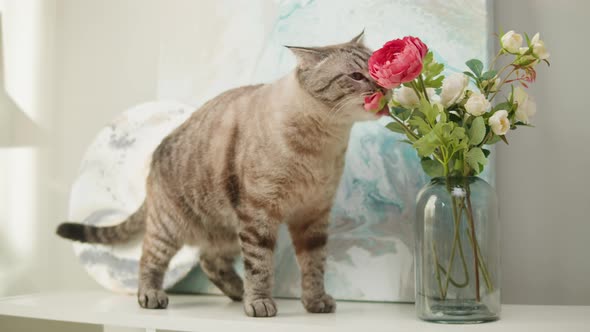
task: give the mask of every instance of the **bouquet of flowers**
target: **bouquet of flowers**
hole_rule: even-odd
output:
[[[381,86],[392,91],[385,96],[379,92],[365,99],[365,110],[377,113],[387,102],[393,121],[386,126],[389,130],[406,135],[403,141],[412,145],[421,159],[422,168],[430,177],[470,177],[481,173],[488,162],[490,150],[485,147],[501,141],[508,144],[508,132],[522,126],[531,126],[530,120],[537,110],[534,100],[525,90],[536,78],[535,67],[542,62],[548,64],[549,55],[538,33],[531,37],[510,31],[499,37],[501,48],[487,69],[478,58],[466,61],[466,71],[444,75],[445,65],[437,62],[433,54],[419,38],[409,36],[387,42],[382,48],[374,52],[369,61],[369,73]],[[462,216],[466,216],[469,232],[469,241],[473,251],[477,300],[480,301],[479,286],[480,270],[486,287],[491,291],[494,286],[490,280],[484,258],[479,252],[470,200],[469,185],[447,189],[453,198],[453,212],[456,229],[451,256],[445,264],[435,252],[436,272],[439,283],[439,298],[445,300],[450,283],[462,288],[468,285],[456,282],[451,275],[453,260],[456,251],[464,252],[458,235]],[[494,66],[500,58],[505,58],[509,63],[498,69]]]
[[[387,42],[382,48],[374,52],[369,61],[369,73],[382,87],[394,90],[390,101],[380,92],[366,98],[364,107],[369,111],[377,111],[387,102],[390,107],[390,115],[395,121],[386,126],[389,130],[407,135],[407,143],[411,143],[421,158],[424,171],[431,177],[457,175],[466,176],[479,174],[483,170],[490,152],[483,146],[493,144],[501,140],[507,144],[506,134],[520,126],[531,126],[529,121],[536,111],[535,101],[523,90],[536,79],[535,66],[542,61],[548,64],[549,55],[538,33],[531,39],[525,34],[526,44],[523,48],[523,36],[510,30],[501,37],[500,42],[502,47],[486,71],[481,60],[471,59],[465,63],[469,71],[443,76],[444,65],[436,62],[432,53],[420,39],[411,36]],[[512,61],[498,70],[493,67],[500,56],[510,56]],[[499,102],[501,89],[506,85],[510,85],[510,94]]]

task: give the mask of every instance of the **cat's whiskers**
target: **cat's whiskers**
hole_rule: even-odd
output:
[[[339,139],[342,137],[333,133],[330,129],[334,127],[331,122],[334,118],[332,115],[335,108],[341,106],[339,105],[345,106],[346,102],[352,99],[351,97],[348,97],[334,105],[327,113],[327,115],[323,113],[317,113],[317,117],[310,117],[321,129],[326,135],[335,138]]]
[[[352,96],[350,97],[345,98],[332,107],[328,113],[328,120],[330,124],[332,120],[333,120],[338,113],[346,106],[348,106],[347,103],[355,99],[356,97],[357,96]]]
[[[350,102],[354,101],[355,97],[349,97],[342,101],[336,105],[329,111],[326,127],[335,127],[332,125],[333,121],[344,108],[349,105]],[[341,141],[346,139],[346,134],[342,134],[340,135],[336,134],[332,134],[331,136],[336,139]]]

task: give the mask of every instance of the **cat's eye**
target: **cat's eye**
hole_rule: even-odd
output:
[[[348,75],[353,79],[357,81],[366,80],[366,78],[362,73],[358,72],[355,72]]]

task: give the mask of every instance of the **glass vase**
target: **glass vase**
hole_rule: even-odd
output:
[[[418,317],[424,320],[445,323],[479,323],[499,319],[500,309],[499,240],[497,199],[494,189],[485,181],[477,177],[439,177],[431,180],[419,193],[417,199],[415,263],[416,279],[416,309]]]

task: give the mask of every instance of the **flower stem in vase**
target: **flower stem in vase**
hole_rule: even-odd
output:
[[[479,268],[481,269],[481,273],[484,278],[484,282],[486,283],[486,287],[488,288],[488,292],[490,292],[494,291],[494,287],[490,279],[489,273],[484,260],[481,254],[481,249],[479,245],[479,243],[477,243],[477,248],[478,258]],[[471,246],[473,247],[474,245],[471,232],[471,228],[470,226],[467,230],[466,228],[466,233],[470,241]]]
[[[448,263],[446,268],[441,264],[439,262],[437,250],[433,242],[433,253],[435,264],[436,277],[438,284],[442,301],[446,299],[449,287],[450,284],[458,288],[465,288],[469,283],[469,276],[467,266],[465,259],[464,252],[462,247],[460,227],[462,218],[463,208],[463,199],[459,200],[453,196],[452,201],[453,220],[454,232],[451,251]],[[462,265],[464,276],[464,282],[458,282],[453,278],[452,273],[455,255],[458,249]],[[452,189],[450,185],[447,185],[447,190],[452,197]],[[446,278],[444,285],[442,284],[441,271]]]
[[[467,207],[466,211],[471,230],[471,236],[473,244],[474,260],[475,285],[476,297],[476,301],[479,302],[481,301],[480,292],[479,267],[479,255],[477,239],[475,229],[475,224],[472,211],[471,199],[470,196],[469,183],[465,182],[466,197]]]
[[[445,295],[443,287],[440,273],[442,266],[439,264],[438,259],[438,255],[436,250],[436,246],[433,240],[432,245],[433,257],[435,261],[436,267],[435,271],[436,273],[436,279],[437,281],[441,299],[445,299]],[[443,271],[444,273],[444,268]]]
[[[457,199],[453,198],[452,201],[453,208],[454,228],[455,233],[454,234],[453,242],[449,262],[446,270],[443,266],[438,266],[447,277],[444,287],[443,292],[444,296],[443,299],[445,298],[448,291],[449,283],[450,283],[456,287],[461,288],[467,286],[469,278],[468,274],[461,241],[460,232],[460,226],[461,220],[462,210],[457,207],[458,203]],[[462,261],[462,265],[464,270],[464,282],[462,283],[456,282],[452,277],[452,265],[453,267],[455,253],[458,248],[459,254]]]

